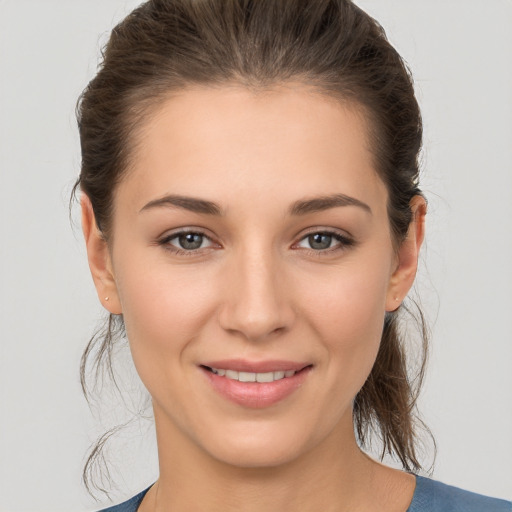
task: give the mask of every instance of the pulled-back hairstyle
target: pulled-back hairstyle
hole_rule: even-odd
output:
[[[406,235],[412,216],[410,201],[418,193],[418,159],[422,138],[422,123],[410,73],[378,23],[349,0],[150,0],[137,8],[115,27],[105,48],[100,70],[81,95],[77,108],[82,155],[81,172],[72,193],[79,189],[90,198],[97,224],[108,243],[110,241],[115,187],[129,170],[132,157],[137,148],[137,131],[146,117],[175,91],[191,86],[218,86],[236,84],[256,90],[285,84],[302,83],[339,100],[357,105],[366,116],[375,169],[388,190],[388,213],[394,245],[398,247]],[[354,426],[361,446],[367,446],[372,432],[382,441],[382,453],[397,457],[405,470],[418,470],[415,405],[424,370],[427,342],[423,318],[419,317],[422,345],[419,368],[413,377],[408,373],[399,319],[402,312],[386,313],[380,347],[375,364],[368,379],[354,400]],[[91,359],[97,375],[99,366],[106,364],[111,368],[110,356],[117,334],[123,334],[122,316],[110,315],[107,329],[92,337],[82,357],[81,368],[82,384],[87,397],[86,375]],[[92,452],[84,471],[86,486],[90,467],[98,453],[98,445]]]

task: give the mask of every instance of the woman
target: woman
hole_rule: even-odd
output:
[[[349,1],[156,0],[143,4],[113,31],[101,70],[80,98],[79,117],[83,168],[77,184],[82,193],[82,221],[91,271],[101,303],[111,314],[111,328],[122,321],[138,373],[152,397],[158,443],[160,478],[151,488],[112,510],[335,510],[437,511],[452,510],[510,510],[510,502],[486,498],[413,475],[421,467],[416,454],[414,418],[415,390],[410,387],[398,325],[398,310],[414,281],[427,207],[418,185],[418,157],[422,135],[421,120],[410,77],[400,57],[373,20]],[[360,449],[372,427],[381,435],[385,450],[399,458],[405,471],[394,470],[371,459]],[[101,351],[109,350],[112,335],[106,334]]]

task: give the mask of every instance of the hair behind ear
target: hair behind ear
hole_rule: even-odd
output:
[[[435,457],[435,441],[430,431],[417,414],[417,401],[425,374],[429,342],[428,331],[423,313],[418,305],[413,301],[417,316],[404,304],[396,311],[386,313],[381,342],[375,363],[367,380],[354,400],[354,424],[359,441],[363,447],[368,447],[371,434],[376,434],[382,443],[381,458],[386,455],[397,456],[405,470],[415,472],[422,468],[417,452],[417,427],[420,426],[430,437],[434,446],[434,459]],[[406,346],[410,349],[411,339],[405,341],[400,329],[399,317],[406,315],[418,325],[421,334],[420,363],[414,375],[410,376],[410,366],[406,356]]]

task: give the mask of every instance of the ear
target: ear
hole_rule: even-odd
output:
[[[110,254],[107,243],[97,226],[91,202],[87,195],[82,194],[81,198],[82,224],[82,228],[84,236],[90,269],[100,302],[111,314],[121,314],[122,311],[115,280]]]
[[[417,195],[411,200],[410,205],[413,216],[405,239],[402,243],[398,251],[398,264],[390,279],[386,301],[386,311],[393,311],[398,308],[412,286],[415,278],[418,265],[419,252],[424,238],[425,230],[425,219],[427,208],[426,200],[421,196]]]

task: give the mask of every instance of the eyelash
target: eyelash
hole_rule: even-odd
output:
[[[321,235],[330,237],[339,243],[336,246],[323,249],[302,248],[313,256],[320,257],[346,250],[351,247],[353,247],[356,243],[354,239],[348,236],[332,230],[319,230],[307,233],[296,243],[293,245],[296,246],[309,237],[315,235]]]
[[[165,250],[177,255],[182,256],[196,256],[201,249],[189,250],[181,249],[170,244],[171,240],[177,239],[181,236],[189,234],[199,235],[213,243],[210,237],[204,233],[199,230],[189,229],[191,230],[184,230],[177,232],[171,234],[165,237],[158,241],[158,245],[163,246]]]
[[[325,230],[320,230],[316,231],[312,231],[306,234],[297,242],[293,245],[294,247],[311,236],[316,235],[322,235],[331,237],[339,243],[337,246],[324,249],[303,248],[302,249],[315,256],[322,257],[323,255],[330,254],[348,249],[356,244],[355,240],[348,236],[339,233],[335,231]],[[157,242],[162,247],[166,250],[176,255],[183,256],[196,256],[203,248],[187,250],[179,248],[169,243],[183,235],[191,234],[198,235],[210,241],[214,245],[211,238],[203,232],[199,230],[183,230],[166,236]]]

